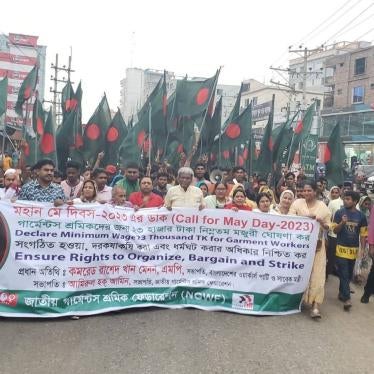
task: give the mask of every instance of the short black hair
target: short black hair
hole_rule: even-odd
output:
[[[52,168],[55,168],[55,164],[51,159],[45,158],[40,160],[33,166],[33,170],[37,170],[42,168],[43,166],[50,165],[54,167]]]
[[[129,162],[125,165],[125,169],[135,169],[140,170],[139,165],[135,162],[131,161]]]
[[[289,172],[285,174],[284,178],[286,179],[291,176],[294,178],[296,178],[295,174],[293,172]]]
[[[234,168],[233,166],[232,173],[235,173],[242,170],[244,173],[245,171],[245,169],[243,167],[239,166],[235,166]]]
[[[314,191],[317,191],[317,185],[315,181],[310,179],[308,181],[307,179],[304,183],[304,188],[307,185],[311,187]]]
[[[318,178],[318,182],[326,182],[327,184],[327,179],[326,178],[321,176],[321,177]]]
[[[79,171],[80,171],[81,167],[80,163],[79,163],[76,161],[71,160],[66,163],[66,169],[69,168],[73,168]]]
[[[299,182],[296,184],[296,188],[304,188],[305,183],[303,182]]]
[[[204,163],[198,162],[200,163],[196,163],[194,170],[195,169],[198,167],[204,167],[204,169],[206,169],[206,165]]]
[[[101,168],[96,168],[92,173],[92,178],[95,179],[98,175],[103,173],[107,175],[108,177],[107,171],[106,173],[105,169]]]
[[[259,178],[258,179],[258,184],[261,182],[266,182],[266,185],[268,183],[267,179],[263,177]]]
[[[351,191],[347,191],[344,193],[344,197],[351,197],[353,201],[357,203],[358,201],[359,203],[360,198],[360,194],[356,191],[349,190]]]
[[[163,172],[159,172],[158,174],[157,172],[157,178],[156,176],[157,179],[161,177],[169,178],[169,175],[167,173]]]

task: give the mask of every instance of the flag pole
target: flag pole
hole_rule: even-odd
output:
[[[164,160],[166,156],[167,146],[169,138],[170,133],[170,129],[168,127],[167,132],[166,140],[165,142],[163,154],[163,160]],[[172,108],[172,110],[170,118],[171,122],[173,119],[174,111],[176,99],[176,94],[175,92],[175,96]]]
[[[152,106],[150,101],[149,103],[149,110],[148,114],[149,126],[148,132],[149,130],[148,140],[149,144],[148,149],[148,162],[149,174],[150,176],[151,166],[151,162],[152,144],[152,118],[151,120],[152,114]]]
[[[205,124],[206,117],[208,113],[209,109],[210,104],[211,106],[211,101],[214,96],[215,91],[217,86],[218,80],[220,74],[221,68],[221,66],[220,66],[216,73],[216,77],[211,94],[210,95],[208,104],[207,109],[204,114],[200,128],[200,132],[199,139],[197,143],[197,145],[200,141],[201,145],[200,150],[200,156],[199,154],[200,158],[202,154],[202,131]]]

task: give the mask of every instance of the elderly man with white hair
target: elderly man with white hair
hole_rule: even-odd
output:
[[[17,176],[17,171],[14,169],[10,168],[5,171],[4,176],[4,187],[0,189],[0,200],[10,200],[14,197],[15,197],[18,191],[17,180],[16,182]]]
[[[178,174],[177,181],[179,184],[170,188],[167,193],[164,200],[165,202],[165,207],[169,210],[176,207],[195,208],[201,210],[205,207],[203,193],[199,188],[192,185],[194,174],[193,170],[188,167],[183,167],[179,169]]]

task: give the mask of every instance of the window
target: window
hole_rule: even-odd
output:
[[[244,83],[243,86],[243,92],[247,92],[250,91],[250,83]]]
[[[298,85],[298,89],[303,89],[303,82],[299,82]]]
[[[338,89],[337,91],[337,95],[341,95],[342,93],[342,89]]]
[[[359,58],[355,60],[355,65],[354,74],[357,75],[363,74],[365,73],[366,59],[364,56],[363,58]]]
[[[222,95],[223,93],[223,89],[217,89],[216,93],[218,94],[216,95]]]
[[[374,89],[374,83],[371,83],[370,86],[371,89]]]
[[[363,86],[353,87],[353,95],[352,102],[353,104],[358,103],[363,103],[364,97],[364,88]]]
[[[250,99],[249,101],[249,99],[245,99],[245,105],[246,107],[249,106]]]
[[[257,103],[258,97],[253,97],[252,100],[252,105],[257,105]]]
[[[341,68],[342,67],[344,66],[344,62],[343,62],[339,64]]]

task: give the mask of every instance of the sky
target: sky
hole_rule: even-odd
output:
[[[342,40],[374,40],[374,0],[315,0],[311,2],[296,0],[263,0],[259,1],[239,0],[131,0],[82,1],[76,0],[53,1],[33,0],[5,0],[2,6],[2,18],[0,32],[6,34],[10,32],[39,36],[39,44],[47,45],[46,99],[50,98],[49,87],[53,84],[48,80],[53,71],[49,68],[57,53],[62,64],[67,64],[71,46],[72,52],[73,81],[77,84],[81,79],[84,91],[83,102],[83,120],[87,121],[105,91],[111,108],[116,109],[120,102],[120,80],[124,78],[127,67],[151,68],[171,71],[179,75],[206,77],[212,76],[218,67],[222,66],[219,83],[239,85],[242,80],[252,78],[268,83],[271,78],[280,79],[268,67],[287,66],[289,58],[298,56],[288,53],[288,46],[314,48],[324,43],[330,44]]]

